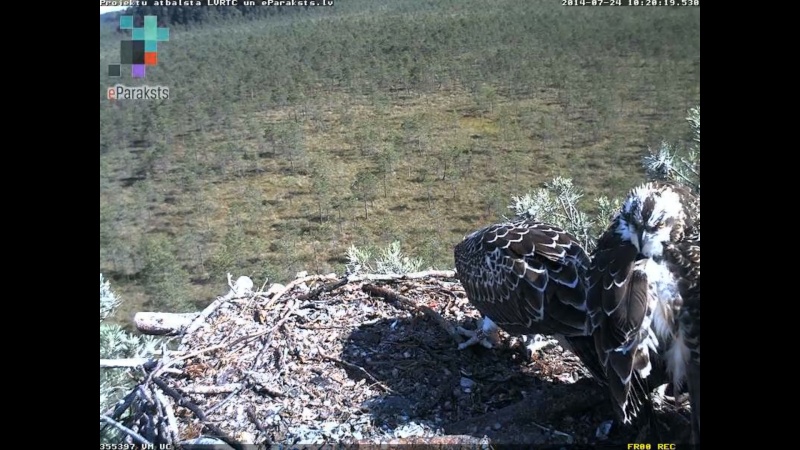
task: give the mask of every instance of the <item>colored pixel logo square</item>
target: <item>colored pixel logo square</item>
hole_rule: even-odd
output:
[[[120,41],[120,63],[108,65],[108,77],[121,77],[121,65],[130,65],[132,78],[145,78],[145,66],[156,66],[158,61],[157,43],[169,41],[169,29],[165,27],[157,27],[157,16],[143,16],[143,27],[134,27],[133,16],[122,15],[120,19],[120,30],[131,30],[131,39]]]

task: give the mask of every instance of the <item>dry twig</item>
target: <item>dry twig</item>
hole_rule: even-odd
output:
[[[426,305],[419,305],[409,298],[396,293],[390,289],[369,284],[362,285],[363,292],[381,297],[389,301],[394,301],[399,303],[412,311],[420,311],[432,319],[446,331],[457,344],[461,343],[462,339],[452,324],[445,319],[438,313]]]
[[[178,424],[171,405],[168,400],[159,389],[154,389],[156,398],[162,409],[167,419],[167,423],[170,439],[172,444],[178,442],[179,436]]]
[[[224,297],[219,297],[203,310],[200,314],[185,331],[184,336],[181,342],[181,348],[185,347],[187,341],[187,337],[192,335],[210,316],[213,312],[229,299]]]
[[[146,439],[139,434],[127,427],[121,424],[115,420],[105,415],[101,414],[100,417],[100,421],[104,422],[113,426],[129,436],[134,440],[139,443],[143,445],[151,445],[151,443]]]
[[[276,293],[268,302],[264,307],[264,309],[268,309],[274,304],[285,294],[293,289],[297,286],[310,281],[325,280],[329,280],[333,277],[326,275],[314,275],[298,278],[290,282],[281,290]]]
[[[218,385],[193,385],[182,387],[181,390],[186,393],[191,394],[201,394],[203,395],[228,393],[233,392],[239,389],[243,386],[241,383],[228,383],[230,384]]]
[[[403,274],[374,274],[352,275],[347,278],[349,284],[362,281],[386,281],[409,280],[427,278],[455,278],[455,271],[439,270],[429,270],[431,271],[426,271]]]
[[[324,359],[341,365],[361,372],[377,385],[382,388],[385,392],[393,393],[395,392],[372,375],[364,368],[355,364],[336,358],[325,355],[320,349],[318,353],[322,359]]]

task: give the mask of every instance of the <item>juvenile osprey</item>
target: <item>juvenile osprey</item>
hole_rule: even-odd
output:
[[[694,444],[700,444],[700,234],[698,221],[696,227],[696,233],[686,237],[681,243],[666,245],[665,250],[665,258],[672,270],[678,276],[678,286],[683,302],[678,318],[679,335],[689,350],[688,362],[686,360],[686,373],[692,416],[692,438]]]
[[[699,250],[697,259],[675,259],[678,264],[665,261],[665,247],[670,255],[688,245],[686,236],[697,232],[699,243],[699,198],[685,188],[665,183],[646,183],[630,191],[622,207],[598,242],[589,272],[590,288],[588,304],[591,315],[598,328],[594,334],[596,351],[604,368],[614,407],[623,422],[629,425],[639,414],[642,407],[650,408],[650,389],[671,380],[675,389],[681,386],[686,374],[691,342],[680,329],[678,317],[682,314],[683,299],[681,288],[685,274],[696,270],[699,278]]]
[[[510,334],[521,335],[553,335],[567,348],[584,360],[585,348],[595,357],[586,359],[588,368],[597,377],[601,374],[591,337],[592,327],[587,312],[587,273],[591,259],[575,238],[561,228],[532,219],[519,219],[513,221],[491,225],[469,234],[454,249],[456,272],[468,298],[484,317],[482,326],[475,332],[461,329],[462,334],[472,335],[472,339],[461,345],[461,349],[496,334],[498,326]],[[535,339],[533,344],[527,348],[531,351],[544,346]]]

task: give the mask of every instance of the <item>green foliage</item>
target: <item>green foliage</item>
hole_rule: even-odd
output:
[[[312,163],[311,170],[312,183],[311,187],[317,202],[320,223],[323,222],[326,210],[331,197],[334,180],[332,178],[330,161],[325,158],[319,158]]]
[[[126,332],[120,326],[103,322],[123,301],[111,290],[109,282],[100,275],[100,359],[119,359],[126,358],[147,357],[152,356],[163,340],[150,336],[137,336]],[[134,387],[135,373],[130,369],[120,368],[100,368],[100,414],[106,413]],[[101,442],[122,442],[116,430],[107,428],[101,435]]]
[[[604,226],[606,222],[603,217],[594,218],[579,208],[579,200],[584,196],[583,192],[574,186],[572,179],[560,177],[555,178],[544,187],[521,197],[512,197],[513,203],[508,207],[518,215],[533,217],[546,222],[560,225],[577,238],[586,249],[592,249],[600,231],[598,228]],[[597,200],[604,208],[611,208],[613,203],[604,197]]]
[[[176,258],[174,247],[171,240],[163,235],[148,235],[143,241],[141,253],[144,259],[144,265],[142,272],[145,288],[151,299],[151,308],[162,311],[175,311],[192,310],[192,305],[188,302],[187,289],[189,277]]]
[[[595,200],[596,214],[590,214],[581,209],[580,201],[584,196],[583,192],[575,187],[572,179],[558,176],[543,187],[525,195],[512,197],[512,204],[508,206],[516,216],[533,218],[560,226],[575,236],[589,252],[593,250],[600,235],[621,205],[621,199],[611,200],[604,195]],[[695,190],[699,195],[700,189],[699,164],[700,106],[690,109],[688,120],[692,129],[693,143],[689,145],[684,157],[678,157],[673,149],[682,147],[678,144],[663,143],[658,152],[645,157],[642,162],[650,180],[669,180],[682,184]]]
[[[399,241],[395,241],[387,247],[379,251],[377,256],[374,256],[375,250],[370,248],[359,248],[355,246],[349,247],[347,251],[347,274],[367,273],[382,274],[405,274],[420,271],[423,264],[422,259],[407,256],[401,250],[401,245]]]
[[[495,102],[497,98],[497,92],[494,87],[486,84],[481,84],[480,86],[474,94],[474,99],[478,113],[481,116],[488,113],[491,113]]]
[[[384,197],[388,197],[388,180],[393,173],[398,160],[398,155],[393,144],[388,144],[376,157],[378,166],[382,175],[383,193]]]
[[[378,181],[374,174],[369,169],[358,173],[351,189],[354,197],[358,199],[364,203],[364,218],[368,220],[368,210],[367,203],[373,201],[377,194]]]
[[[213,279],[223,279],[227,273],[233,273],[238,272],[244,263],[244,258],[246,254],[246,248],[245,237],[240,227],[232,225],[227,231],[222,243],[213,255],[209,263],[209,270]]]
[[[102,274],[100,274],[100,322],[102,323],[119,305],[121,303],[121,299],[114,293],[110,290],[110,283],[106,280],[105,282]]]
[[[667,180],[686,185],[699,194],[700,189],[700,106],[690,109],[687,119],[691,128],[692,142],[687,145],[671,144],[663,141],[659,148],[643,158],[643,163],[649,178],[657,180]]]

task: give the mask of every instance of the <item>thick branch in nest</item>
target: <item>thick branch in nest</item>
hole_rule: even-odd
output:
[[[383,281],[406,280],[427,278],[431,277],[438,278],[455,278],[455,271],[443,270],[429,270],[431,271],[426,271],[403,274],[374,274],[354,275],[347,277],[348,283],[364,281]]]
[[[173,444],[178,441],[180,433],[179,434],[178,424],[171,405],[163,393],[158,389],[154,389],[156,397],[156,399],[160,405],[164,415],[166,416],[169,435]]]
[[[176,335],[181,333],[185,329],[189,327],[198,316],[199,313],[180,314],[174,313],[146,312],[137,312],[134,317],[134,323],[139,331],[144,334],[153,335]]]

